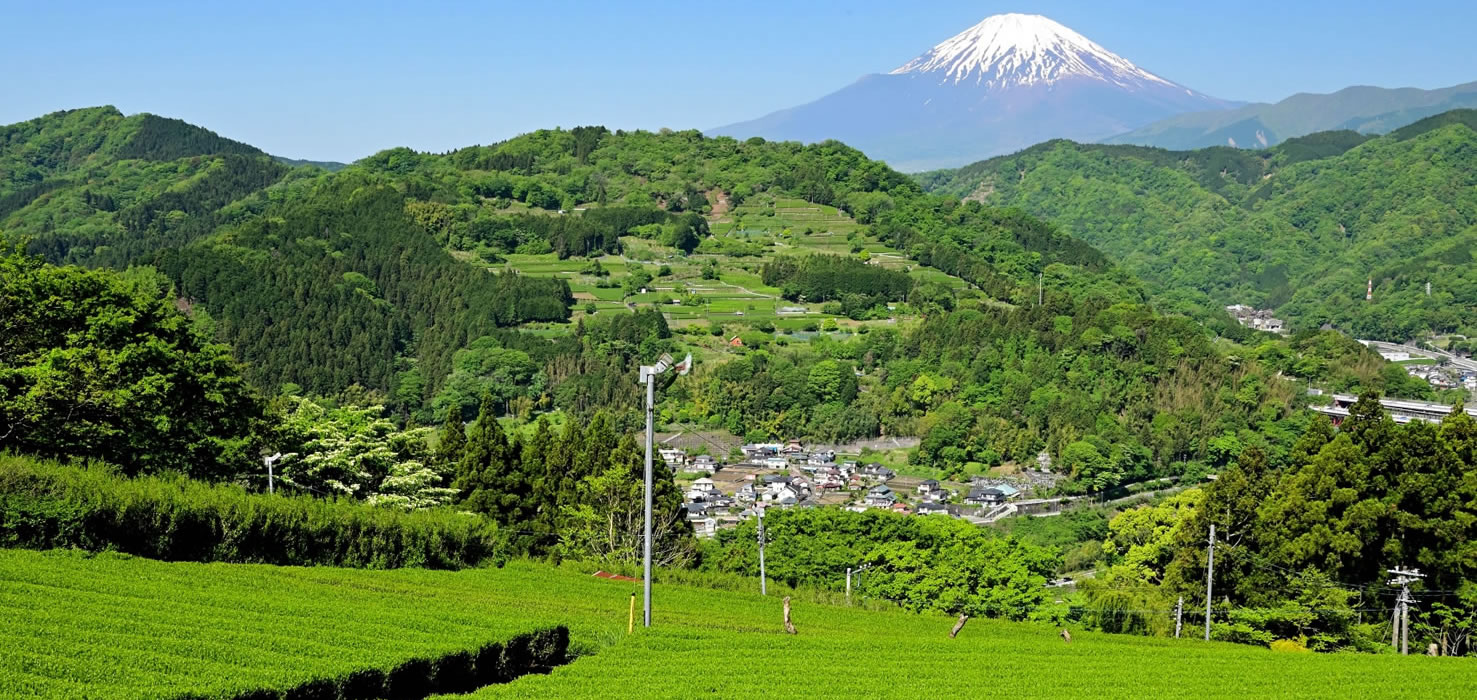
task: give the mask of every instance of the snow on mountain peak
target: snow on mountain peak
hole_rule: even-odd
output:
[[[1082,77],[1108,82],[1123,88],[1143,87],[1149,85],[1180,87],[1133,64],[1074,31],[1044,16],[1021,14],[1002,14],[989,17],[890,73],[942,73],[942,82],[959,83],[971,78],[976,84],[993,88],[1016,86],[1049,85],[1070,77]]]

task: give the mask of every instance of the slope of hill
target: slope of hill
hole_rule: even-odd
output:
[[[990,17],[887,74],[865,76],[852,85],[811,103],[713,130],[715,134],[812,142],[838,138],[904,170],[946,167],[1022,148],[1050,138],[1101,139],[1176,113],[1235,106],[1196,92],[1138,67],[1070,29],[1039,15],[1004,14]]]
[[[813,697],[818,693],[849,696],[960,695],[963,688],[1007,685],[1045,696],[1168,697],[1264,694],[1335,697],[1400,695],[1453,696],[1477,682],[1477,668],[1459,661],[1386,655],[1290,654],[1197,639],[1154,639],[1074,630],[1070,644],[1063,642],[1055,625],[974,619],[952,640],[953,617],[812,602],[812,595],[790,591],[796,635],[782,632],[780,597],[657,583],[652,627],[627,634],[628,604],[639,585],[595,578],[576,570],[513,561],[505,567],[460,572],[382,571],[159,562],[119,557],[0,550],[0,630],[15,643],[0,651],[0,697],[118,697],[163,694],[203,697],[410,697],[477,690],[475,697],[577,697],[621,694],[645,697],[689,697],[694,691],[726,696]],[[517,635],[558,625],[568,630],[521,638]],[[547,675],[517,676],[566,662]],[[754,672],[755,658],[764,658],[765,672]],[[701,660],[701,673],[683,660]],[[1044,659],[1054,672],[1039,672]]]
[[[1106,271],[1101,254],[1030,219],[1009,217],[922,193],[909,179],[835,142],[809,146],[705,138],[695,132],[657,134],[589,128],[537,132],[502,143],[437,156],[393,148],[334,174],[307,167],[290,170],[262,153],[179,122],[103,108],[60,113],[8,128],[0,158],[17,184],[1,193],[0,231],[53,261],[115,266],[154,265],[174,282],[180,307],[201,318],[248,363],[248,376],[263,387],[293,386],[328,394],[359,384],[406,412],[426,409],[450,375],[455,352],[508,326],[568,320],[575,301],[568,282],[579,284],[584,314],[663,301],[664,295],[683,302],[667,314],[674,323],[708,319],[748,329],[815,331],[820,321],[885,319],[916,285],[950,308],[959,292],[1008,304],[1031,298],[1035,273],[1054,265],[1059,290],[1091,287],[1114,298],[1142,298],[1135,281]],[[787,323],[778,317],[785,284],[765,284],[759,273],[770,261],[818,252],[867,256],[911,282],[873,290],[856,275],[810,291],[811,304]],[[559,357],[582,356],[584,396],[562,393],[571,406],[586,406],[616,381],[640,342],[598,350],[620,356],[595,362],[568,329],[545,328],[555,339],[515,336],[482,342],[518,348],[535,367]],[[514,386],[498,390],[548,402],[543,389]],[[934,270],[921,270],[918,255],[926,255]],[[562,363],[554,382],[571,377]],[[479,396],[461,397],[473,412]]]
[[[1434,90],[1410,88],[1391,89],[1363,86],[1350,87],[1330,94],[1298,94],[1274,104],[1252,104],[1233,109],[1190,113],[1173,116],[1137,129],[1105,139],[1103,143],[1140,145],[1179,150],[1224,146],[1255,149],[1276,145],[1288,139],[1321,131],[1350,130],[1368,134],[1381,134],[1433,115],[1459,108],[1477,107],[1477,82]]]
[[[1405,339],[1423,331],[1472,332],[1477,324],[1469,249],[1477,219],[1471,195],[1477,146],[1471,111],[1457,111],[1419,122],[1391,135],[1371,140],[1349,132],[1316,133],[1259,153],[1219,147],[1189,152],[1056,142],[964,168],[920,176],[929,189],[972,197],[996,205],[1019,206],[1096,245],[1160,289],[1162,301],[1196,303],[1215,308],[1237,302],[1273,308],[1291,315],[1296,327],[1312,328],[1330,322],[1363,337]],[[1374,303],[1364,303],[1366,279],[1374,280]]]

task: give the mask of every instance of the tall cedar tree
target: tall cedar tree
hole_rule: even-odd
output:
[[[461,417],[456,406],[448,409],[446,419],[439,434],[439,439],[433,457],[435,468],[440,472],[454,474],[466,449],[467,439]]]
[[[477,420],[468,432],[465,450],[458,464],[455,486],[463,495],[463,505],[472,510],[483,513],[502,525],[520,525],[534,512],[530,502],[531,488],[523,472],[519,458],[520,446],[516,439],[510,441],[497,421],[495,409],[496,399],[489,394],[484,397]]]

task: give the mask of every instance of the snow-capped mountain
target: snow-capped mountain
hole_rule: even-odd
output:
[[[989,17],[885,75],[867,75],[854,84],[811,103],[714,130],[715,134],[813,142],[834,137],[906,171],[955,166],[1020,149],[1054,137],[1094,142],[1178,113],[1232,108],[1235,104],[1204,95],[1143,69],[1059,23],[1038,15],[1008,14]]]
[[[992,88],[1019,86],[1050,85],[1072,77],[1097,79],[1127,88],[1160,85],[1177,87],[1172,83],[1142,69],[1059,23],[1040,15],[1004,14],[990,17],[961,33],[937,45],[927,52],[895,70],[890,74],[930,73],[957,84],[964,82]]]

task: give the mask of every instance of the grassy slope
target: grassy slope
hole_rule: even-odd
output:
[[[166,696],[188,690],[222,695],[251,687],[286,687],[313,677],[465,648],[535,627],[568,624],[577,649],[595,652],[547,675],[484,688],[476,697],[508,695],[550,697],[598,696],[685,697],[704,692],[727,696],[958,696],[997,686],[1027,696],[1088,695],[1122,697],[1215,695],[1324,696],[1458,696],[1477,688],[1477,667],[1466,660],[1367,656],[1283,655],[1248,646],[1078,633],[1068,646],[1047,626],[976,620],[955,640],[947,639],[950,618],[796,603],[797,637],[781,632],[779,598],[672,585],[656,587],[654,629],[626,637],[627,610],[636,584],[594,579],[574,571],[518,562],[501,569],[449,572],[417,570],[378,571],[160,562],[116,557],[5,550],[0,553],[0,630],[9,643],[0,648],[0,697]]]

